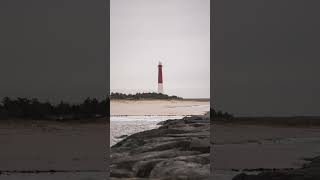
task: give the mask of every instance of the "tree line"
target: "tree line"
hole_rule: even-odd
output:
[[[225,120],[229,119],[233,119],[234,117],[234,115],[230,113],[221,111],[221,110],[216,111],[212,108],[210,108],[210,117],[214,117],[210,119],[214,120],[216,119],[220,120],[218,119],[225,119]]]
[[[166,94],[151,92],[147,93],[141,93],[131,94],[115,93],[111,93],[110,95],[110,99],[125,99],[129,100],[130,99],[134,100],[145,99],[182,99],[181,97],[175,96],[170,96]]]
[[[12,99],[8,97],[4,97],[0,105],[0,119],[7,119],[11,118],[24,119],[58,119],[62,120],[65,119],[72,119],[95,118],[109,116],[109,109],[110,103],[108,98],[104,100],[99,100],[95,98],[86,98],[82,103],[76,104],[72,104],[62,101],[58,104],[54,105],[49,102],[41,102],[35,98],[27,99],[29,98],[20,98]]]

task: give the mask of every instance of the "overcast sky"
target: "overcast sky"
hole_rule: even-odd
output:
[[[106,52],[107,39],[106,35],[110,33],[107,30],[106,1],[104,0],[33,0],[0,0],[0,20],[1,24],[0,33],[0,98],[5,96],[14,97],[36,97],[42,100],[58,101],[62,99],[66,101],[78,101],[88,97],[97,97],[101,98],[106,97],[108,86],[108,64]]]
[[[129,93],[157,91],[157,65],[160,60],[163,64],[164,92],[168,94],[176,95],[188,98],[210,98],[210,0],[111,0],[111,21],[110,25],[111,31],[110,53],[111,81],[110,87],[112,91]]]
[[[320,77],[320,73],[319,69],[320,65],[320,20],[319,1],[283,0],[274,1],[270,0],[214,0],[215,15],[214,34],[214,52],[211,70],[213,74],[212,89],[213,94],[212,101],[218,109],[228,111],[237,115],[265,115],[270,116],[285,115],[320,115],[320,85],[319,81]]]

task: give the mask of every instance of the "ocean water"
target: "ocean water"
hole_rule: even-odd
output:
[[[174,116],[175,115],[168,116],[162,115],[164,116],[154,115],[150,115],[146,116],[111,116],[110,127],[110,144],[111,146],[122,140],[126,136],[131,135],[135,133],[148,130],[157,128],[159,127],[158,123],[169,119],[180,119],[184,117],[185,116],[180,115]]]

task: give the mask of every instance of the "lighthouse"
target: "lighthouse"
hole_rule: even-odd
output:
[[[159,62],[158,67],[158,93],[164,94],[163,93],[163,83],[162,68],[162,64],[163,63]]]

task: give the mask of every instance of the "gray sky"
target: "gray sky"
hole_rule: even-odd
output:
[[[67,0],[0,0],[0,20],[1,24],[0,33],[0,98],[5,96],[16,97],[37,97],[44,100],[58,101],[62,99],[68,101],[79,101],[86,97],[105,97],[109,85],[108,80],[107,53],[106,49],[107,41],[106,35],[109,34],[106,27],[107,21],[105,0]]]
[[[160,60],[163,64],[164,91],[168,94],[176,95],[188,98],[208,98],[210,95],[210,0],[111,0],[111,21],[110,25],[111,31],[110,51],[111,83],[110,85],[111,91],[130,93],[156,91],[157,89],[157,65]]]
[[[320,85],[319,81],[320,73],[319,69],[320,65],[320,20],[319,1],[283,0],[276,1],[266,0],[215,0],[214,49],[211,73],[213,73],[212,87],[212,101],[218,109],[231,112],[237,115],[265,115],[269,116],[286,115],[320,115]]]

